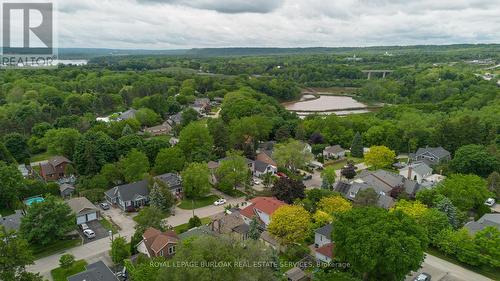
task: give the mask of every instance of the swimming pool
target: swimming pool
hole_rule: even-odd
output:
[[[43,198],[39,196],[35,197],[33,197],[29,198],[24,201],[25,205],[30,206],[34,203],[39,203],[44,201],[44,198]]]

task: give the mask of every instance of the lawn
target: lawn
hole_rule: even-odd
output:
[[[186,224],[177,225],[179,226],[174,227],[174,231],[178,234],[180,234],[189,230],[188,227],[188,223],[184,223]],[[203,225],[207,224],[211,222],[211,219],[208,217],[204,217],[206,218],[201,218],[202,225]]]
[[[59,240],[46,246],[42,246],[34,245],[32,247],[33,253],[36,259],[42,258],[56,253],[59,253],[67,249],[75,247],[79,245],[81,245],[81,238],[76,238],[78,239],[71,239]]]
[[[332,166],[335,170],[339,170],[343,168],[347,163],[348,161],[352,161],[355,165],[356,164],[363,162],[365,160],[362,158],[357,158],[348,156],[348,157],[345,158],[339,161],[334,162],[330,165],[328,163],[328,161],[325,165],[325,166]]]
[[[211,205],[212,204],[217,200],[219,199],[219,197],[215,195],[210,195],[203,198],[195,199],[194,200],[188,199],[183,199],[179,205],[177,206],[182,209],[189,210],[195,209]],[[194,204],[194,209],[193,207]]]
[[[459,261],[453,257],[447,255],[436,249],[432,248],[427,248],[426,252],[432,255],[457,265],[463,267],[472,271],[490,278],[494,280],[500,280],[500,269],[498,269],[482,266],[484,267],[474,267]]]
[[[120,229],[120,227],[119,226],[115,224],[103,217],[102,218],[100,221],[101,225],[106,229],[109,231],[111,230],[113,234],[116,234]]]
[[[51,274],[54,281],[67,281],[67,277],[71,276],[80,272],[84,271],[87,264],[88,263],[84,260],[79,260],[74,262],[74,263],[71,267],[67,268],[63,268],[59,267],[52,270],[51,269]]]
[[[31,162],[35,162],[40,161],[47,160],[54,155],[48,152],[44,152],[44,153],[37,154],[32,156],[30,160]]]

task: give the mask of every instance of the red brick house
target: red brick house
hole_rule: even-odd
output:
[[[71,164],[71,161],[63,156],[54,156],[46,162],[40,163],[40,175],[47,181],[55,181],[60,179],[66,177],[66,169],[67,165]]]
[[[175,256],[176,249],[179,239],[176,233],[172,231],[163,232],[157,229],[150,227],[144,232],[143,236],[143,240],[138,244],[137,249],[139,252],[144,254],[150,257],[163,257],[167,258]]]

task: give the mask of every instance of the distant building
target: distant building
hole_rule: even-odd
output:
[[[54,181],[58,180],[67,176],[66,171],[66,167],[72,162],[63,156],[55,156],[47,161],[39,164],[40,168],[40,175],[47,181]]]
[[[428,146],[424,148],[419,148],[416,153],[412,154],[409,155],[410,159],[415,162],[418,161],[422,161],[426,163],[426,164],[430,166],[435,165],[442,163],[447,162],[451,160],[451,153],[442,147],[428,147]]]
[[[346,150],[344,149],[339,145],[335,145],[333,146],[328,146],[324,149],[322,154],[325,159],[340,159],[344,157],[345,157]]]
[[[172,127],[168,122],[164,122],[163,124],[151,127],[146,128],[144,129],[144,133],[148,133],[152,135],[153,136],[167,135],[168,134],[172,131]]]
[[[103,261],[99,261],[94,263],[93,263],[86,266],[86,270],[84,271],[68,277],[67,278],[68,281],[117,281],[119,280],[115,275],[109,268],[109,267],[105,265]]]

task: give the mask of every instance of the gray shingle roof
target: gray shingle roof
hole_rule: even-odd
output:
[[[159,175],[155,177],[155,178],[160,180],[166,184],[170,187],[170,189],[174,190],[181,187],[182,186],[182,182],[180,177],[178,174],[174,173],[167,173],[165,174]]]
[[[331,234],[333,230],[333,224],[330,223],[322,227],[315,230],[315,234],[316,233],[323,235],[327,237],[331,237]]]
[[[135,113],[136,115],[137,110],[133,109],[130,109],[120,114],[119,118],[123,120],[132,119],[130,118],[135,118]]]
[[[118,278],[114,274],[101,260],[97,262],[86,266],[86,271],[81,272],[71,276],[66,279],[69,281],[118,281]]]
[[[254,162],[255,170],[263,173],[264,172],[266,171],[266,168],[270,165],[266,163],[259,160],[255,160]]]
[[[473,234],[484,229],[485,228],[489,226],[496,227],[499,231],[500,229],[500,213],[494,213],[490,214],[486,214],[476,221],[472,221],[468,223],[463,226]]]
[[[21,210],[16,210],[14,214],[3,217],[0,218],[0,225],[4,226],[6,230],[19,230],[21,222],[21,220],[24,216]]]
[[[95,206],[95,205],[90,202],[87,198],[83,197],[77,197],[70,199],[66,202],[74,213],[79,214],[82,210],[87,209],[94,210],[98,210]]]
[[[141,181],[140,181],[128,184],[117,186],[105,192],[105,194],[109,196],[110,197],[114,197],[118,196],[119,193],[121,200],[125,201],[129,201],[133,200],[136,195],[147,196],[149,195],[148,182],[147,180],[143,180]]]
[[[332,146],[327,146],[324,150],[324,152],[331,153],[331,154],[335,154],[340,153],[345,151],[345,149],[344,149],[339,145],[336,145]]]
[[[447,150],[440,146],[441,147],[431,147],[419,148],[415,154],[415,156],[418,156],[427,152],[428,152],[434,155],[439,158],[442,158],[450,156],[450,152],[447,151]]]

